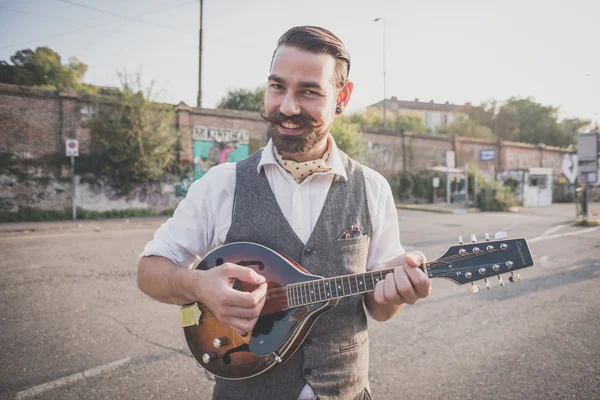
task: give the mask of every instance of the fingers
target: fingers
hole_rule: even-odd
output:
[[[423,298],[427,297],[430,293],[431,287],[431,282],[428,276],[424,272],[417,268],[405,268],[405,272],[410,280],[411,283],[418,298]]]
[[[429,278],[419,269],[408,267],[399,267],[394,269],[394,273],[388,273],[383,280],[377,283],[375,288],[374,297],[375,301],[380,304],[393,304],[398,305],[405,304],[415,304],[418,299],[428,297],[431,287]]]
[[[246,308],[242,307],[230,306],[225,311],[226,317],[237,318],[242,318],[251,319],[258,318],[262,309],[258,307],[254,308]]]
[[[395,269],[393,274],[395,279],[396,287],[397,291],[404,300],[404,302],[410,304],[414,304],[418,299],[411,281],[408,275],[406,270],[411,268],[400,267]]]
[[[418,251],[414,251],[405,254],[406,264],[407,265],[413,268],[417,268],[419,267],[426,262],[426,258],[424,254],[422,252]]]
[[[263,283],[256,288],[253,292],[243,292],[232,289],[229,291],[227,296],[225,300],[225,304],[230,306],[234,306],[252,309],[259,307],[261,310],[266,298],[267,288],[267,284]]]
[[[243,267],[232,263],[226,263],[222,265],[225,272],[226,272],[229,278],[236,278],[244,282],[257,284],[261,284],[267,281],[266,280],[265,277],[256,273],[253,269],[247,267]]]
[[[395,273],[390,273],[385,276],[384,282],[384,296],[387,302],[397,305],[403,304],[404,300],[400,293],[398,292],[397,288],[397,284],[395,278]]]

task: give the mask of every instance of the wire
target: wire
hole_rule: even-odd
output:
[[[0,5],[0,9],[1,8],[18,13],[19,13],[36,17],[44,19],[52,20],[61,22],[65,22],[81,26],[78,22],[54,17],[45,15],[41,15],[20,10],[7,7],[3,5]]]
[[[46,36],[42,38],[11,44],[13,45],[0,46],[0,50],[25,45],[42,41],[45,41],[61,37],[88,30],[102,27],[109,26],[115,24],[115,22],[109,22],[111,23],[106,23],[88,26],[62,33],[52,36]],[[175,6],[164,9],[155,9],[139,15],[140,16],[144,16],[160,12],[178,8],[187,5],[192,4],[192,2],[186,2]]]
[[[68,0],[58,0],[61,2],[73,5],[79,7],[91,10],[108,15],[123,19],[130,21],[145,24],[157,28],[164,29],[172,31],[176,33],[184,34],[196,36],[197,34],[185,31],[178,30],[167,27],[149,22],[136,18],[125,16],[119,14],[104,10],[93,7],[88,6],[81,4]]]

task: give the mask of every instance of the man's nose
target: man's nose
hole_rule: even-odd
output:
[[[288,116],[297,115],[301,113],[301,109],[295,98],[295,97],[292,93],[288,92],[285,96],[280,106],[280,112],[283,114]]]

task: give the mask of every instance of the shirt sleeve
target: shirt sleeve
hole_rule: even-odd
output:
[[[218,187],[225,188],[220,190],[230,193],[232,191],[227,184],[231,180],[227,173],[231,168],[218,166],[212,168],[200,179],[194,182],[190,187],[186,196],[178,205],[173,216],[160,226],[154,235],[154,239],[147,243],[139,257],[152,256],[161,256],[169,259],[179,266],[189,267],[198,259],[214,247],[215,229],[215,219],[220,213],[215,211],[215,199],[218,199],[220,191]]]
[[[367,197],[373,230],[369,250],[369,254],[367,262],[367,270],[371,270],[376,265],[386,262],[395,257],[406,252],[401,244],[397,211],[391,188],[387,180],[377,172],[365,167],[365,178],[367,190]]]

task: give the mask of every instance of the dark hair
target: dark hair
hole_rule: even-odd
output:
[[[281,36],[278,41],[277,46],[273,54],[272,62],[279,47],[284,46],[296,48],[317,54],[323,53],[331,55],[336,59],[336,63],[334,75],[334,84],[339,90],[343,87],[347,80],[349,75],[351,62],[349,53],[340,39],[331,32],[323,28],[312,26],[299,26],[290,29]]]

